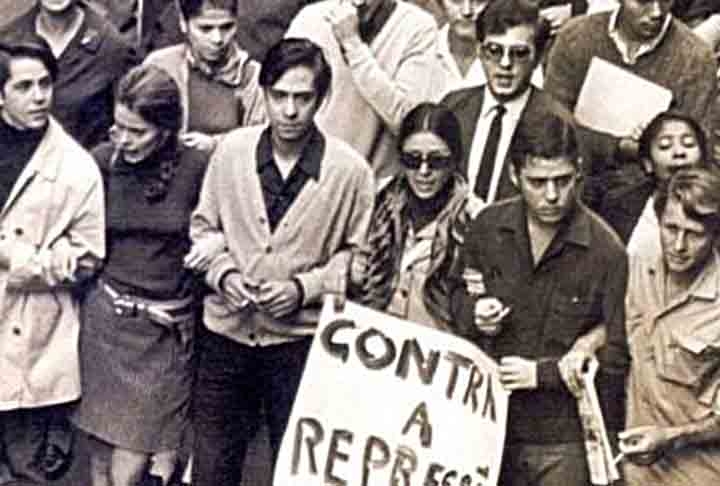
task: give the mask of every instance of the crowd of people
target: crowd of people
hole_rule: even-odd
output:
[[[251,2],[232,0],[127,1],[123,0],[41,0],[0,30],[0,485],[24,479],[42,483],[60,478],[72,464],[75,434],[88,437],[90,486],[178,486],[190,455],[192,486],[239,486],[249,445],[260,427],[268,428],[272,462],[277,456],[312,341],[323,295],[332,294],[471,340],[497,361],[501,384],[511,392],[501,486],[589,486],[590,478],[578,402],[583,370],[595,356],[600,364],[597,385],[611,441],[620,452],[621,481],[630,486],[711,484],[720,479],[720,129],[720,3],[712,0],[338,0],[262,2],[278,22],[266,40],[250,35],[242,12]],[[628,134],[610,134],[574,116],[596,58],[670,92],[671,102]]]

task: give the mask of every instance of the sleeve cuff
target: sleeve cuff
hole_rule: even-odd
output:
[[[305,291],[302,283],[299,278],[293,276],[292,281],[295,285],[297,287],[298,293],[298,310],[303,307],[305,299]]]
[[[235,264],[234,260],[229,253],[225,252],[220,255],[213,261],[208,269],[206,276],[206,281],[208,285],[218,293],[222,292],[221,286],[222,280],[230,271],[240,271]]]
[[[323,285],[320,277],[314,273],[310,272],[302,274],[296,275],[292,280],[297,282],[302,290],[301,306],[303,307],[319,299],[323,291]]]
[[[557,389],[563,387],[563,383],[558,366],[558,360],[551,358],[543,358],[538,361],[537,369],[538,379],[538,389]]]

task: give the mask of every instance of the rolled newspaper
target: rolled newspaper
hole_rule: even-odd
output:
[[[609,485],[620,479],[618,468],[613,458],[612,451],[604,421],[594,380],[599,367],[598,361],[594,358],[589,361],[588,365],[582,375],[582,392],[577,398],[578,409],[583,429],[586,455],[592,485]]]

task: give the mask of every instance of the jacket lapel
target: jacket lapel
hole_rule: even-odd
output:
[[[481,111],[484,98],[484,87],[468,89],[466,97],[459,106],[457,113],[461,128],[462,145],[464,150],[461,167],[461,172],[466,180],[467,178],[470,154],[477,124]]]

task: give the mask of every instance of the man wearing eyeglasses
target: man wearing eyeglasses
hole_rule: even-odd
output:
[[[545,90],[570,110],[575,107],[592,59],[598,57],[672,91],[672,108],[683,113],[700,122],[708,123],[710,108],[717,96],[716,63],[711,48],[681,22],[673,18],[671,11],[675,0],[621,0],[616,9],[573,20],[559,33],[548,58]],[[638,141],[632,137],[619,138],[584,126],[580,132],[586,175],[584,198],[588,204],[605,218],[624,240],[628,239],[635,223],[634,213],[628,206],[630,193],[645,182],[638,156]]]
[[[627,257],[618,238],[598,216],[577,201],[581,170],[576,136],[572,121],[563,114],[548,112],[543,123],[520,122],[509,158],[511,179],[521,195],[488,206],[470,223],[460,255],[461,267],[450,276],[456,289],[451,295],[451,310],[461,332],[484,348],[499,361],[500,382],[511,392],[505,450],[500,483],[504,486],[585,486],[590,485],[581,421],[573,394],[578,390],[577,377],[582,363],[590,353],[588,336],[603,322],[608,344],[598,355],[601,366],[596,382],[606,403],[620,402],[628,361],[625,343],[623,306],[627,276]],[[578,355],[577,368],[571,373],[563,372],[563,363]]]
[[[487,81],[483,86],[463,89],[449,93],[443,101],[457,116],[461,124],[464,155],[460,168],[468,180],[471,194],[489,203],[515,194],[516,190],[509,179],[507,156],[514,137],[514,131],[520,120],[526,118],[541,123],[547,110],[555,104],[543,91],[531,85],[532,74],[538,64],[550,33],[550,25],[540,17],[537,5],[520,0],[491,2],[477,18],[475,24],[478,43],[478,53]]]

